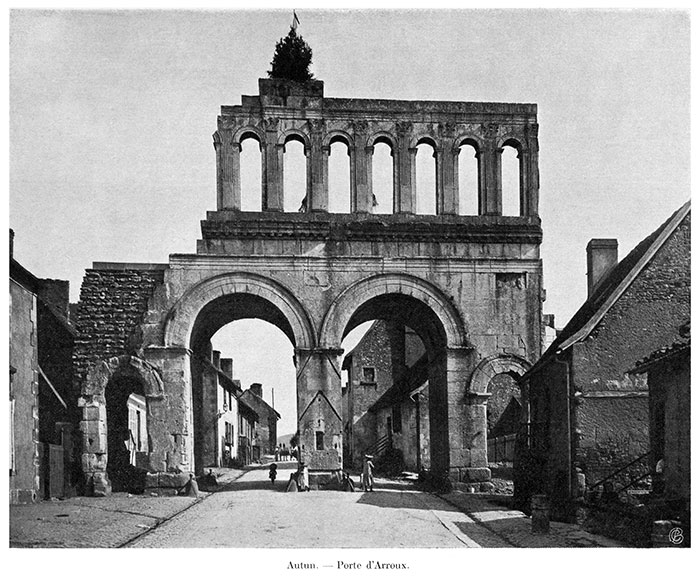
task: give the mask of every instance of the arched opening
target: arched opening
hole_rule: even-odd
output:
[[[507,216],[519,216],[521,211],[520,204],[520,162],[518,146],[516,142],[505,142],[501,156],[501,174],[502,196],[502,215]]]
[[[394,161],[391,143],[380,138],[374,143],[374,151],[371,158],[372,172],[373,214],[390,214],[394,212]]]
[[[284,211],[289,212],[306,211],[309,206],[306,199],[307,193],[307,164],[305,146],[300,137],[295,135],[289,135],[284,145],[283,166],[283,185]]]
[[[459,147],[459,156],[458,163],[459,171],[458,180],[459,202],[459,215],[479,215],[479,181],[478,150],[475,144],[466,141]]]
[[[257,212],[262,210],[262,158],[260,144],[256,135],[252,134],[244,134],[241,139],[240,166],[241,206],[241,210],[246,211],[253,211]]]
[[[520,427],[522,412],[522,406],[519,387],[517,383],[518,375],[513,371],[495,374],[490,380],[487,388],[489,396],[487,404],[487,454],[494,484],[505,492],[512,492],[513,482],[513,463],[515,459],[516,438]]]
[[[143,383],[138,379],[129,375],[118,374],[111,377],[105,388],[105,396],[107,427],[107,445],[108,455],[107,472],[114,492],[143,492],[148,461],[148,450],[147,404]]]
[[[347,468],[359,468],[365,453],[374,456],[377,470],[388,475],[397,474],[404,470],[418,471],[432,468],[446,468],[449,457],[447,430],[446,334],[437,315],[424,303],[408,295],[390,293],[371,298],[354,311],[343,333],[344,360],[343,403],[344,457]],[[358,328],[363,333],[361,338],[353,337]]]
[[[436,160],[436,152],[432,144],[426,141],[419,141],[417,147],[416,158],[415,162],[416,168],[416,214],[427,215],[437,215],[437,203]]]
[[[338,138],[331,141],[328,167],[329,213],[351,213],[350,177],[350,164],[349,147],[342,139]]]
[[[296,431],[296,379],[294,355],[295,338],[291,325],[281,310],[268,300],[253,294],[235,293],[222,296],[207,303],[196,317],[190,338],[194,434],[194,455],[195,471],[200,474],[209,468],[239,466],[262,461],[274,455],[281,431]]]

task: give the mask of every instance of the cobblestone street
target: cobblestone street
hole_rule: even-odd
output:
[[[105,498],[77,498],[10,507],[10,547],[90,547],[105,548],[128,547],[165,547],[312,548],[402,548],[611,547],[620,545],[608,539],[587,533],[574,525],[552,522],[550,534],[532,535],[530,519],[520,512],[503,507],[480,495],[455,492],[441,497],[417,490],[410,482],[377,479],[374,492],[311,491],[307,493],[284,493],[293,465],[280,463],[277,483],[272,487],[265,467],[248,471],[219,470],[220,490],[214,493],[201,493],[199,497],[158,497],[118,494]]]

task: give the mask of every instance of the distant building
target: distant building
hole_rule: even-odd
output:
[[[588,244],[588,298],[540,359],[521,379],[525,424],[518,441],[515,471],[515,495],[518,503],[525,504],[533,493],[547,493],[565,514],[570,506],[567,501],[581,493],[577,471],[584,473],[588,487],[594,485],[624,465],[644,455],[649,449],[648,387],[643,377],[628,373],[639,359],[673,342],[679,326],[690,318],[690,202],[673,214],[662,226],[640,243],[621,262],[617,263],[617,241],[594,239]]]
[[[255,439],[256,427],[259,419],[257,413],[241,398],[238,407],[238,439],[237,462],[241,467],[260,460],[259,447]]]
[[[376,320],[351,352],[345,356],[342,367],[347,373],[348,380],[343,389],[344,439],[344,454],[346,465],[359,467],[364,454],[380,455],[388,448],[401,448],[408,466],[413,467],[425,462],[429,457],[429,437],[427,429],[423,430],[421,446],[427,455],[422,463],[417,461],[416,440],[408,434],[415,434],[414,411],[416,401],[411,397],[418,397],[413,391],[419,387],[422,394],[419,399],[425,401],[423,423],[427,422],[427,370],[416,375],[410,371],[425,354],[425,349],[418,335],[412,329],[384,320]],[[413,422],[413,428],[409,431],[408,422]]]
[[[258,422],[255,435],[257,450],[257,461],[265,454],[274,454],[277,446],[277,423],[281,416],[276,410],[263,399],[263,386],[259,383],[253,383],[248,390],[244,391],[240,399],[253,410],[254,410],[258,417]]]

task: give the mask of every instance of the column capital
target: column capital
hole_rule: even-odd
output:
[[[375,149],[373,145],[369,146],[365,146],[364,150],[366,154],[373,155]]]
[[[325,145],[321,147],[321,150],[324,154],[329,155],[331,154],[331,149],[330,145]]]
[[[411,147],[407,148],[407,151],[414,156],[417,154],[417,147]]]

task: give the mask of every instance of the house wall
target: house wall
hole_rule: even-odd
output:
[[[352,361],[348,376],[349,385],[348,396],[348,410],[351,427],[350,462],[355,466],[361,465],[363,455],[377,440],[377,430],[382,430],[382,436],[386,433],[385,425],[381,425],[374,413],[368,413],[368,409],[392,386],[394,374],[393,367],[392,347],[389,337],[388,322],[378,319],[371,327],[352,352]],[[375,371],[375,382],[364,382],[363,367],[372,367]]]
[[[572,347],[573,354],[572,379],[575,390],[582,393],[582,403],[575,410],[575,428],[580,432],[575,460],[586,467],[588,480],[611,472],[649,450],[649,416],[645,376],[627,374],[638,360],[650,353],[673,342],[681,325],[690,318],[690,216],[687,216],[625,292],[609,310],[588,338]]]
[[[661,430],[664,465],[664,496],[670,499],[683,499],[689,501],[690,497],[690,385],[690,351],[688,350],[678,355],[661,362],[649,370],[648,377],[651,401],[663,402],[663,425]],[[656,443],[653,438],[651,444],[653,449]]]
[[[36,501],[39,488],[39,459],[38,438],[39,420],[38,395],[37,303],[35,294],[14,280],[10,278],[10,365],[16,370],[10,376],[11,443],[14,454],[11,467],[9,487],[11,503],[24,503]]]

